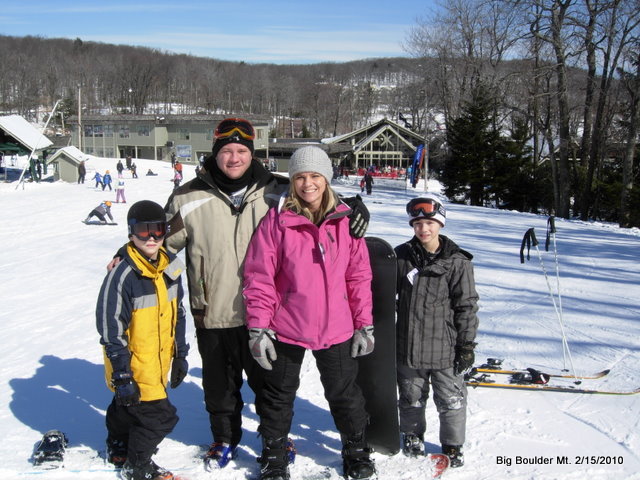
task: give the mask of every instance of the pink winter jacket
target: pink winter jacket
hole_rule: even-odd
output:
[[[270,328],[276,332],[278,340],[313,350],[324,349],[350,339],[356,329],[372,324],[371,271],[368,252],[364,239],[354,239],[349,233],[349,207],[341,203],[318,227],[306,218],[290,211],[279,212],[277,208],[271,208],[254,233],[245,259],[243,292],[247,313],[246,320],[248,328]]]

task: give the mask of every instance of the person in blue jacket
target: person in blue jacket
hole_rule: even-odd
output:
[[[100,173],[96,171],[94,177],[91,179],[94,179],[96,181],[95,188],[102,186],[104,191],[104,187],[102,181],[102,177]]]
[[[112,185],[111,187],[112,179],[109,170],[106,170],[104,177],[103,175],[102,184],[102,190],[104,191],[107,186],[108,186],[110,191],[112,191]]]

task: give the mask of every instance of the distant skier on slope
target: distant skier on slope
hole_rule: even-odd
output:
[[[87,217],[84,221],[84,223],[88,223],[94,215],[99,218],[100,223],[105,224],[107,223],[105,216],[108,216],[112,223],[114,219],[111,213],[111,209],[112,203],[111,201],[103,201],[100,205],[96,207],[89,213]]]

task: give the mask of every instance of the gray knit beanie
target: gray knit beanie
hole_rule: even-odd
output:
[[[321,148],[313,146],[307,146],[298,149],[294,152],[289,162],[289,176],[292,180],[294,175],[301,172],[315,172],[324,176],[330,186],[333,175],[333,170],[331,161],[328,156]]]

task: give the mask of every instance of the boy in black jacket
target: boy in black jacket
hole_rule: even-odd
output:
[[[436,195],[429,194],[412,200],[407,205],[407,213],[415,234],[411,240],[395,248],[398,262],[397,345],[397,372],[398,376],[400,424],[403,440],[403,452],[410,457],[424,454],[424,434],[426,430],[425,409],[431,383],[440,421],[440,440],[443,452],[449,456],[452,467],[460,467],[465,463],[461,449],[465,439],[467,395],[463,374],[473,365],[475,341],[478,324],[477,311],[478,296],[476,292],[471,260],[472,255],[461,249],[451,239],[439,234],[446,222],[446,210]]]

